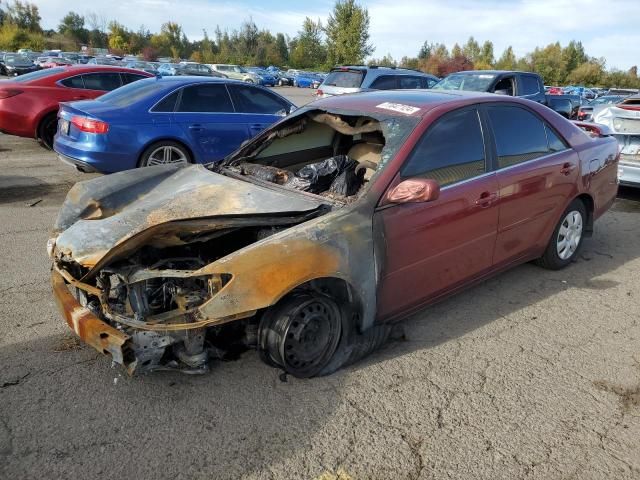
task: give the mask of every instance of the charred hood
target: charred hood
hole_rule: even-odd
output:
[[[258,222],[269,222],[288,215],[296,217],[314,216],[327,208],[320,201],[291,192],[254,184],[215,173],[200,165],[186,167],[168,166],[156,166],[127,171],[78,183],[68,193],[55,225],[57,257],[72,260],[90,269],[114,254],[113,249],[130,250],[127,245],[147,241],[159,243],[176,244],[181,242],[180,232],[188,231],[190,235],[233,226],[253,218]],[[140,242],[132,242],[136,237]]]

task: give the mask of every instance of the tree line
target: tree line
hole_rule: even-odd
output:
[[[250,65],[275,65],[302,69],[325,70],[339,64],[363,64],[376,48],[370,43],[369,30],[370,20],[368,10],[353,0],[337,0],[325,24],[306,17],[295,37],[259,28],[251,18],[244,21],[239,28],[230,31],[216,26],[211,34],[205,29],[201,40],[190,41],[179,23],[171,21],[164,23],[156,34],[142,24],[137,30],[130,29],[115,20],[110,20],[96,13],[80,14],[70,11],[61,20],[56,30],[44,30],[41,26],[41,19],[37,5],[28,1],[15,0],[0,6],[0,50],[15,51],[20,48],[29,48],[35,51],[50,49],[76,51],[85,45],[90,50],[94,48],[107,48],[111,53],[140,55],[148,61],[167,56],[174,59],[189,59],[204,63],[228,63]],[[388,55],[378,59],[371,58],[367,63],[416,69],[442,77],[457,71],[476,69],[494,69],[530,71],[539,73],[547,85],[578,84],[588,86],[606,86],[640,88],[640,80],[635,66],[627,71],[607,70],[605,59],[592,57],[587,54],[581,42],[572,40],[564,47],[558,42],[537,48],[520,58],[509,45],[499,57],[495,56],[493,43],[489,40],[480,43],[471,37],[461,45],[457,43],[449,50],[445,44],[425,41],[414,57],[405,56],[397,60]]]

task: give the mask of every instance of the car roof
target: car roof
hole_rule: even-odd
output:
[[[468,70],[464,71],[455,72],[448,75],[452,75],[465,74],[463,75],[472,74],[489,74],[493,75],[510,74],[523,74],[536,75],[535,72],[530,72],[510,70]]]
[[[447,104],[462,106],[475,103],[494,102],[527,103],[528,101],[513,97],[481,92],[450,90],[441,90],[413,89],[411,90],[380,90],[362,93],[330,96],[311,103],[305,107],[316,107],[329,109],[377,112],[385,112],[392,116],[402,116],[407,114],[396,111],[405,106],[418,108],[420,110],[409,115],[416,116],[423,116],[437,107]],[[381,104],[387,104],[381,108]]]

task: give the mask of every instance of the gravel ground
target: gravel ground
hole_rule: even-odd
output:
[[[579,261],[563,271],[551,272],[526,264],[411,317],[404,324],[407,339],[390,344],[358,364],[321,379],[281,381],[278,371],[262,364],[254,352],[245,353],[239,360],[215,365],[210,374],[196,377],[167,372],[129,379],[94,350],[77,343],[54,306],[48,281],[49,261],[44,248],[58,208],[71,184],[88,176],[74,172],[30,140],[0,135],[0,239],[2,243],[0,292],[0,479],[44,478],[301,479],[512,479],[519,478],[640,479],[640,241],[640,194],[625,189],[612,209],[597,223],[594,238],[587,240]],[[311,98],[311,90],[280,89],[299,104]]]

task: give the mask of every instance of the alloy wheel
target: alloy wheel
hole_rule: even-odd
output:
[[[170,164],[188,164],[188,159],[184,152],[180,149],[173,146],[165,145],[157,148],[150,154],[146,163],[147,166]]]

